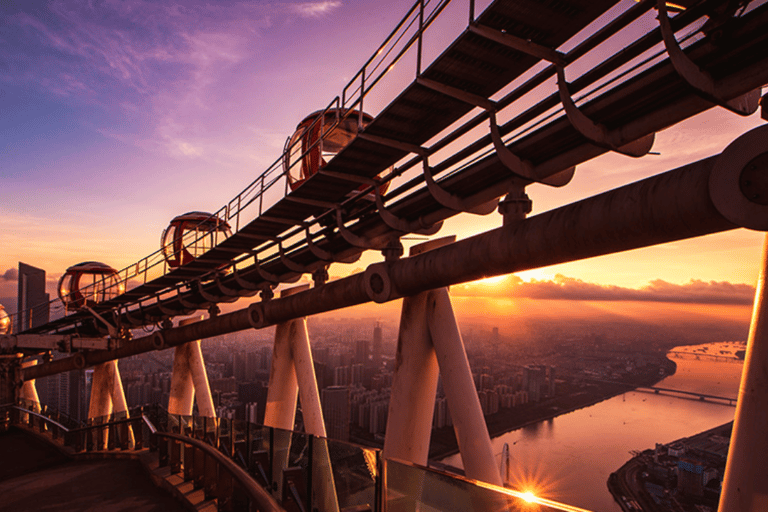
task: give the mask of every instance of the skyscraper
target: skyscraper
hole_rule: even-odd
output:
[[[373,335],[373,353],[372,364],[374,368],[380,367],[382,360],[382,346],[383,336],[381,324],[377,322],[374,328]]]
[[[322,390],[321,398],[323,414],[326,424],[327,437],[344,441],[348,441],[350,433],[350,396],[349,389],[344,386],[332,386]]]
[[[19,262],[18,281],[18,300],[17,333],[25,330],[45,324],[49,321],[50,310],[49,305],[49,295],[45,292],[46,280],[45,270],[41,269]]]

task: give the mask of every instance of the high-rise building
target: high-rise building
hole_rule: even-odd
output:
[[[369,361],[369,349],[368,340],[362,339],[356,341],[355,360],[357,364],[367,365]]]
[[[544,367],[532,365],[528,365],[523,368],[523,380],[524,388],[528,393],[529,400],[535,402],[539,402],[541,398],[541,389],[545,381],[545,371]]]
[[[321,398],[323,414],[326,425],[326,430],[328,438],[337,439],[343,441],[348,441],[350,432],[350,395],[349,388],[342,386],[331,386],[322,390]]]
[[[381,364],[382,360],[382,352],[383,334],[381,325],[378,321],[374,327],[373,336],[373,342],[372,365],[374,368],[378,368]]]
[[[555,384],[556,376],[556,370],[554,366],[549,366],[548,369],[549,376],[548,377],[548,395],[551,397],[555,396],[556,390]]]
[[[46,274],[44,270],[19,262],[18,281],[18,309],[16,333],[45,324],[49,321],[50,310],[49,305],[49,294],[45,293],[46,281]]]

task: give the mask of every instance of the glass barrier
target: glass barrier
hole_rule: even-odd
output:
[[[26,403],[19,406],[30,414],[11,407],[0,409],[0,425],[21,422],[64,438],[64,442],[79,451],[152,447],[153,438],[150,426],[160,432],[178,433],[203,440],[230,457],[266,489],[287,509],[328,511],[351,510],[358,512],[385,510],[392,512],[422,510],[447,510],[529,512],[561,511],[578,512],[582,510],[542,498],[405,462],[381,459],[381,450],[296,432],[255,425],[242,420],[174,415],[157,406],[138,408],[130,411],[87,420],[86,425],[71,429],[45,420],[60,417],[43,407],[44,419],[30,412],[40,404]],[[169,440],[157,443],[161,465],[170,464],[174,472],[184,471],[185,477],[204,478],[195,459],[195,450],[181,442]],[[240,493],[233,491],[232,500],[241,499]],[[63,421],[73,421],[62,416]]]
[[[317,475],[314,479],[316,483],[318,501],[327,503],[327,500],[335,494],[340,509],[355,507],[354,510],[375,510],[376,494],[376,481],[379,476],[378,465],[378,450],[355,445],[331,439],[315,438],[313,454],[313,473]],[[317,507],[322,511],[329,508]]]

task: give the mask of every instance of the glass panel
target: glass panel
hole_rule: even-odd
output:
[[[561,507],[556,503],[531,496],[528,500],[520,497],[521,493],[479,482],[475,482],[445,473],[391,460],[387,460],[387,494],[388,510],[410,510],[435,511],[439,510],[490,511],[529,512],[533,510],[538,512],[576,510],[571,507]]]
[[[340,509],[358,506],[369,506],[370,510],[374,510],[375,494],[375,481],[377,475],[376,458],[376,450],[363,447],[331,439],[315,438],[313,448],[313,492],[315,506],[321,510],[329,510],[329,500],[336,499]]]
[[[273,485],[277,497],[282,496],[283,480],[282,476],[285,468],[289,467],[289,459],[292,437],[292,432],[279,429],[273,429],[273,437],[272,479]]]

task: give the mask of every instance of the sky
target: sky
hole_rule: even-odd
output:
[[[306,114],[324,107],[337,95],[410,7],[412,0],[375,0],[181,2],[140,0],[70,1],[3,0],[0,4],[0,282],[0,300],[15,296],[18,261],[46,269],[52,286],[69,265],[93,259],[121,269],[158,249],[162,231],[174,216],[192,210],[216,211],[279,157],[286,139]],[[737,229],[731,232],[531,271],[470,286],[454,287],[454,294],[516,297],[541,300],[651,301],[668,303],[738,305],[748,308],[757,278],[764,234]],[[716,154],[740,134],[761,123],[757,115],[742,119],[717,107],[658,134],[653,154],[637,160],[611,153],[578,166],[573,182],[559,190],[537,185],[528,188],[535,214]],[[447,221],[438,236],[456,234],[459,239],[502,225],[499,214],[482,217],[462,215]],[[424,43],[432,55],[466,22],[466,1],[446,12],[446,25]],[[332,267],[331,275],[345,275],[382,258],[372,252],[350,267]],[[408,79],[408,71],[392,73],[390,96]]]

